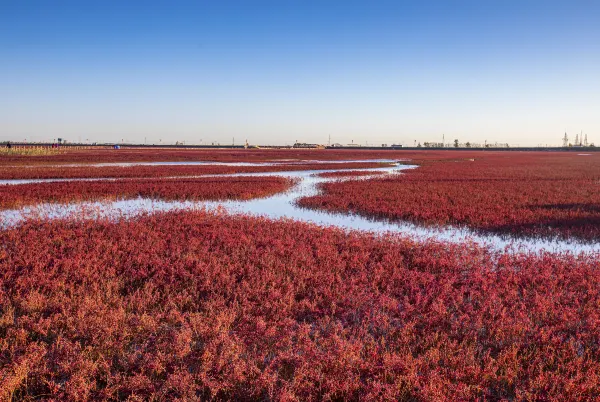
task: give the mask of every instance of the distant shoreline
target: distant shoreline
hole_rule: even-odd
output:
[[[600,147],[590,146],[586,147],[582,146],[566,147],[460,147],[429,147],[367,146],[324,146],[320,148],[270,145],[253,145],[246,148],[249,150],[264,149],[286,149],[323,151],[324,150],[352,150],[405,151],[426,151],[430,150],[441,151],[536,151],[547,152],[551,151],[558,152],[600,152]],[[60,144],[60,147],[69,148],[77,148],[77,147],[89,149],[97,148],[101,149],[117,145],[121,148],[142,148],[146,149],[150,148],[161,149],[246,149],[245,145],[189,145],[123,144],[114,143],[94,144],[68,143],[66,144]],[[51,147],[53,143],[32,143],[14,142],[10,141],[11,146],[18,147]],[[0,142],[0,147],[6,146],[7,141]]]

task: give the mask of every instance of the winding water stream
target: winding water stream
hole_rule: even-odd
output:
[[[287,191],[272,196],[244,201],[163,201],[139,198],[126,200],[89,202],[66,204],[44,204],[18,209],[0,211],[0,225],[5,228],[15,226],[30,218],[59,219],[75,216],[88,219],[93,219],[102,217],[125,218],[147,213],[166,211],[203,209],[211,210],[222,209],[231,214],[243,214],[264,216],[273,219],[288,218],[324,226],[333,226],[347,229],[381,233],[389,232],[407,235],[417,239],[431,239],[453,243],[473,242],[496,250],[570,252],[600,252],[600,244],[550,239],[514,238],[490,234],[486,235],[464,228],[449,226],[438,227],[417,225],[413,223],[370,219],[356,214],[342,214],[301,208],[295,203],[299,198],[319,194],[319,184],[334,180],[365,180],[382,175],[401,174],[402,170],[415,168],[415,166],[397,164],[391,167],[352,169],[335,169],[321,170],[205,175],[193,177],[231,177],[252,176],[256,177],[275,176],[297,179],[297,184]],[[363,176],[359,178],[325,178],[316,176],[321,173],[343,171],[365,171],[378,171],[374,176]],[[41,182],[54,180],[18,180],[4,181],[3,184],[20,184],[24,182]],[[116,180],[109,178],[102,179],[64,179],[67,180]],[[200,162],[204,164],[221,164],[217,162]],[[369,160],[364,162],[382,162],[382,160]],[[318,161],[323,164],[330,161]]]

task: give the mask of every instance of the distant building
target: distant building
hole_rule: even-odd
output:
[[[423,145],[424,147],[431,148],[443,148],[444,146],[444,144],[443,143],[431,142],[424,142]]]
[[[296,142],[293,146],[293,148],[315,149],[321,149],[326,148],[322,145],[318,144],[302,143]]]

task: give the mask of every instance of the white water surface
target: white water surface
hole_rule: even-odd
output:
[[[402,170],[416,168],[415,166],[397,164],[391,167],[356,169],[340,169],[276,172],[268,172],[193,176],[196,177],[258,177],[277,176],[295,179],[297,183],[290,190],[267,197],[242,201],[164,201],[140,198],[115,201],[105,201],[64,204],[41,204],[31,207],[0,211],[0,226],[4,228],[16,226],[29,219],[67,219],[73,217],[88,219],[108,218],[127,218],[137,216],[141,214],[168,211],[193,210],[223,211],[235,215],[243,215],[261,216],[273,219],[287,218],[323,226],[331,226],[345,229],[379,233],[397,233],[409,236],[417,240],[431,239],[451,243],[473,243],[499,251],[553,252],[592,253],[600,252],[600,244],[550,239],[516,238],[491,234],[485,235],[467,228],[450,226],[426,226],[405,222],[372,219],[354,214],[344,214],[301,208],[296,203],[297,199],[319,194],[319,184],[337,180],[363,180],[390,175],[401,174]],[[321,173],[350,171],[378,171],[372,176],[325,178],[317,176]]]

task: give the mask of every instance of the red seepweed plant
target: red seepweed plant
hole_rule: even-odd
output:
[[[379,163],[350,162],[346,163],[313,163],[291,164],[281,164],[269,166],[244,166],[194,165],[168,165],[150,166],[146,165],[128,166],[43,166],[21,167],[17,166],[7,167],[0,167],[0,180],[46,179],[61,178],[69,179],[86,178],[130,178],[190,176],[224,174],[236,174],[270,172],[339,169],[358,169],[373,168],[389,166],[389,164]]]
[[[600,261],[596,255],[538,254],[495,254],[472,245],[451,245],[433,242],[417,243],[403,237],[377,236],[319,228],[301,223],[180,211],[115,222],[100,221],[32,223],[0,232],[0,392],[3,399],[109,400],[118,399],[342,400],[500,400],[586,400],[600,394],[600,309]]]
[[[575,238],[590,241],[600,239],[600,170],[599,155],[583,156],[572,153],[475,152],[456,154],[447,151],[447,159],[417,159],[412,162],[420,164],[420,168],[405,171],[400,175],[366,181],[354,181],[327,183],[323,185],[323,194],[314,197],[301,199],[298,204],[306,207],[323,209],[340,212],[354,212],[374,217],[439,225],[463,225],[486,232],[549,237]]]
[[[289,189],[295,182],[290,179],[272,176],[266,177],[241,177],[219,177],[176,179],[139,179],[96,181],[72,181],[8,185],[0,186],[0,208],[15,208],[43,203],[66,203],[76,201],[91,201],[107,199],[128,199],[141,197],[150,199],[177,200],[244,200],[272,195]]]

